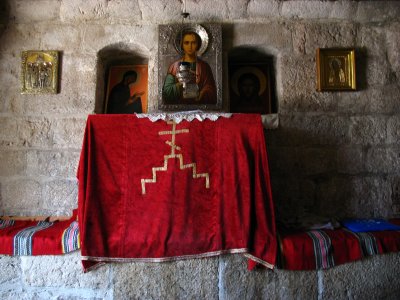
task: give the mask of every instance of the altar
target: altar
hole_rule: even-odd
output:
[[[232,253],[243,253],[251,262],[273,268],[275,264],[277,247],[274,210],[264,133],[260,115],[254,114],[207,114],[204,118],[158,119],[136,115],[92,115],[88,117],[78,171],[79,188],[78,211],[83,266],[86,272],[99,263],[140,261],[145,262],[161,262],[181,259],[206,257]]]

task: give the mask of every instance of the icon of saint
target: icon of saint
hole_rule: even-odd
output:
[[[131,70],[124,73],[122,80],[113,87],[110,93],[108,100],[107,109],[107,113],[112,114],[123,114],[142,113],[142,104],[141,97],[145,92],[132,92],[131,87],[137,80],[138,75],[135,71]]]
[[[331,85],[342,85],[346,83],[346,80],[345,73],[342,67],[342,63],[341,60],[336,57],[329,60],[329,71],[328,84]]]
[[[182,57],[171,64],[168,69],[163,86],[162,94],[166,103],[179,104],[211,104],[217,102],[217,90],[212,70],[207,62],[199,58],[198,52],[202,44],[202,41],[199,35],[193,31],[186,31],[182,33],[180,45],[182,52]]]

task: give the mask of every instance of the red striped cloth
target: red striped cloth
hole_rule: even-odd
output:
[[[400,231],[390,231],[366,232],[356,233],[346,229],[329,230],[325,229],[323,230],[317,230],[297,232],[280,232],[279,239],[280,244],[278,266],[280,268],[291,270],[307,270],[326,269],[338,265],[358,260],[368,256],[400,251]],[[395,223],[400,221],[394,220]]]
[[[79,249],[79,231],[77,219],[77,213],[75,210],[73,216],[67,220],[50,222],[44,221],[20,220],[0,220],[0,254],[20,256],[23,255],[59,255],[71,252]]]

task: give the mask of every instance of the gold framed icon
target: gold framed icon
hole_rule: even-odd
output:
[[[343,48],[323,48],[325,49],[318,48],[316,52],[317,74],[317,91],[345,91],[347,90],[352,91],[356,90],[356,84],[355,49]]]
[[[58,80],[59,58],[59,51],[44,51],[31,50],[27,51],[22,51],[21,56],[21,94],[56,94],[58,91]]]

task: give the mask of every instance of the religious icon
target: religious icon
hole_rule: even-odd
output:
[[[56,94],[58,87],[58,58],[59,56],[57,51],[23,51],[21,55],[22,59],[21,68],[21,94]]]
[[[317,49],[317,90],[320,91],[349,90],[356,90],[355,59],[355,49]]]
[[[159,29],[160,33],[159,62],[160,60],[159,73],[159,108],[163,110],[213,109],[220,109],[222,105],[220,82],[221,80],[221,69],[219,66],[221,51],[220,40],[221,30],[220,26],[210,25],[207,31],[205,27],[198,25],[160,25]]]
[[[148,112],[147,111],[148,65],[126,65],[124,66],[111,66],[109,72],[106,99],[105,113],[112,114],[121,114],[144,113]]]
[[[233,63],[229,65],[230,95],[230,112],[256,113],[266,114],[271,113],[271,66],[267,63]]]

